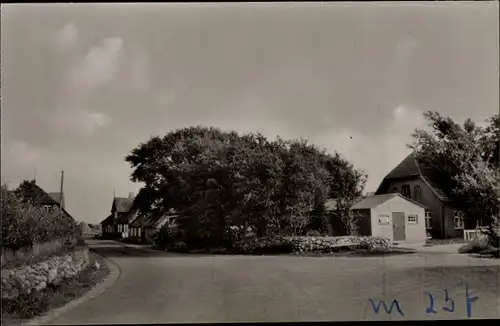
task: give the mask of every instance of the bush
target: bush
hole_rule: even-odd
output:
[[[488,237],[484,236],[480,236],[475,238],[468,243],[460,247],[458,250],[459,253],[479,253],[491,248],[491,245],[489,240]]]
[[[304,237],[291,237],[289,238],[293,246],[293,251],[299,253],[304,253],[308,252],[317,253],[328,253],[337,251],[340,249],[338,245],[339,243],[339,238],[334,237],[312,236],[306,236]]]
[[[8,191],[6,187],[2,185],[1,192],[1,203],[0,214],[2,217],[0,222],[2,231],[1,248],[13,251],[29,249],[35,245],[49,242],[60,239],[68,239],[81,238],[81,230],[75,221],[59,211],[50,212],[46,212],[42,207],[25,202],[20,198]]]
[[[53,256],[61,256],[71,251],[78,246],[83,245],[80,238],[76,237],[64,239],[58,239],[48,242],[36,244],[30,247],[25,247],[15,251],[10,249],[2,249],[1,268],[10,268],[22,265],[31,265],[48,259]]]
[[[177,241],[179,241],[182,237],[182,235],[180,231],[177,227],[167,224],[162,226],[159,230],[154,233],[152,237],[155,245],[159,246],[160,247],[167,247],[173,244]]]
[[[376,236],[352,236],[345,239],[346,243],[358,244],[360,249],[375,251],[386,250],[390,248],[391,244],[389,239],[384,237]]]
[[[238,241],[234,244],[233,248],[236,253],[245,254],[282,254],[289,253],[293,252],[293,247],[292,243],[289,239],[281,237],[266,237],[262,238],[252,238]]]

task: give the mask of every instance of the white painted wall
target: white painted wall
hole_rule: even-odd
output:
[[[406,237],[405,241],[420,242],[425,242],[426,238],[425,217],[425,208],[415,204],[399,196],[396,196],[378,206],[371,209],[372,236],[383,236],[388,238],[393,242],[393,236],[392,213],[395,212],[401,212],[405,213],[405,233]],[[390,223],[387,225],[378,225],[378,215],[388,215],[390,219]],[[418,215],[417,224],[412,224],[408,223],[408,215]]]

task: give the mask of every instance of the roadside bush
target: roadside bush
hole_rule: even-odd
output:
[[[458,250],[459,253],[479,253],[489,249],[492,247],[489,240],[487,236],[480,236],[475,238],[468,243],[460,247]]]
[[[22,201],[22,199],[7,190],[6,186],[1,186],[1,201],[0,214],[2,218],[0,220],[2,235],[1,239],[2,257],[10,261],[15,257],[19,257],[28,255],[35,256],[45,256],[49,255],[51,251],[56,252],[79,244],[82,237],[80,228],[74,220],[56,210],[52,212],[47,212],[41,207]],[[14,252],[20,252],[17,256]]]
[[[349,237],[345,239],[345,243],[357,244],[359,245],[359,249],[370,250],[374,251],[387,250],[389,249],[391,245],[389,239],[384,237],[376,236],[370,237],[372,236],[352,236],[354,237]]]
[[[290,237],[289,240],[292,244],[294,252],[303,253],[310,252],[323,253],[327,253],[334,252],[339,250],[339,238],[333,237],[329,237],[319,236],[313,237],[306,236],[304,237]]]
[[[175,251],[180,252],[189,252],[189,247],[185,244],[187,243],[180,241],[182,242],[179,242],[175,243],[172,249]]]
[[[162,226],[159,230],[154,233],[152,237],[155,244],[156,245],[160,247],[167,247],[174,244],[175,242],[180,240],[182,236],[181,232],[178,229],[178,228],[167,224]]]
[[[236,253],[245,254],[281,254],[290,253],[293,251],[293,247],[292,243],[289,239],[282,237],[272,237],[268,238],[251,238],[240,241],[235,242],[233,248]]]
[[[10,268],[22,265],[30,264],[35,264],[56,255],[61,256],[71,251],[78,246],[84,245],[79,237],[70,237],[66,239],[58,239],[43,243],[37,243],[30,247],[24,247],[18,250],[3,249],[1,256],[1,268]]]

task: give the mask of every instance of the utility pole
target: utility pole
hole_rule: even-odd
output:
[[[63,197],[64,199],[63,192],[63,184],[64,176],[64,172],[62,169],[61,173],[61,177],[60,192],[60,199],[59,208],[61,214],[63,208],[64,202]]]
[[[33,180],[36,185],[36,164],[34,164],[33,167]]]

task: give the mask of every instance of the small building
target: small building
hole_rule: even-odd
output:
[[[358,225],[360,235],[365,236],[380,236],[388,238],[393,242],[399,242],[403,241],[412,242],[425,242],[427,237],[425,223],[425,206],[414,201],[397,193],[375,195],[366,197],[352,206],[351,209],[355,223]]]
[[[145,242],[144,241],[144,236],[143,227],[146,219],[146,215],[144,214],[138,214],[138,216],[130,223],[130,227],[129,238],[132,242],[139,243]]]
[[[161,227],[167,223],[173,223],[173,222],[177,216],[173,215],[165,214],[160,215],[162,216],[150,216],[144,221],[143,228],[143,242],[148,243],[153,243],[154,241],[153,236]]]
[[[32,204],[42,208],[48,213],[58,211],[70,220],[75,222],[74,218],[69,214],[65,208],[65,200],[64,193],[58,192],[47,192],[40,187],[34,180],[27,182],[27,187],[29,187],[29,193],[25,194],[27,197],[23,200],[29,200]],[[16,195],[16,191],[11,191],[12,194]]]
[[[418,157],[417,153],[412,152],[384,177],[375,194],[377,195],[395,193],[397,192],[414,201],[420,203],[426,207],[425,218],[426,230],[435,238],[464,237],[464,229],[474,229],[477,224],[483,224],[473,218],[466,219],[463,213],[458,207],[457,203],[452,200],[452,189],[450,181],[447,176],[443,176],[438,169],[424,160]]]
[[[126,197],[114,197],[111,209],[111,213],[106,219],[101,222],[102,232],[103,238],[124,238],[128,237],[129,224],[135,217],[137,210],[132,209],[134,206],[134,198],[133,193],[130,193],[128,198]]]

